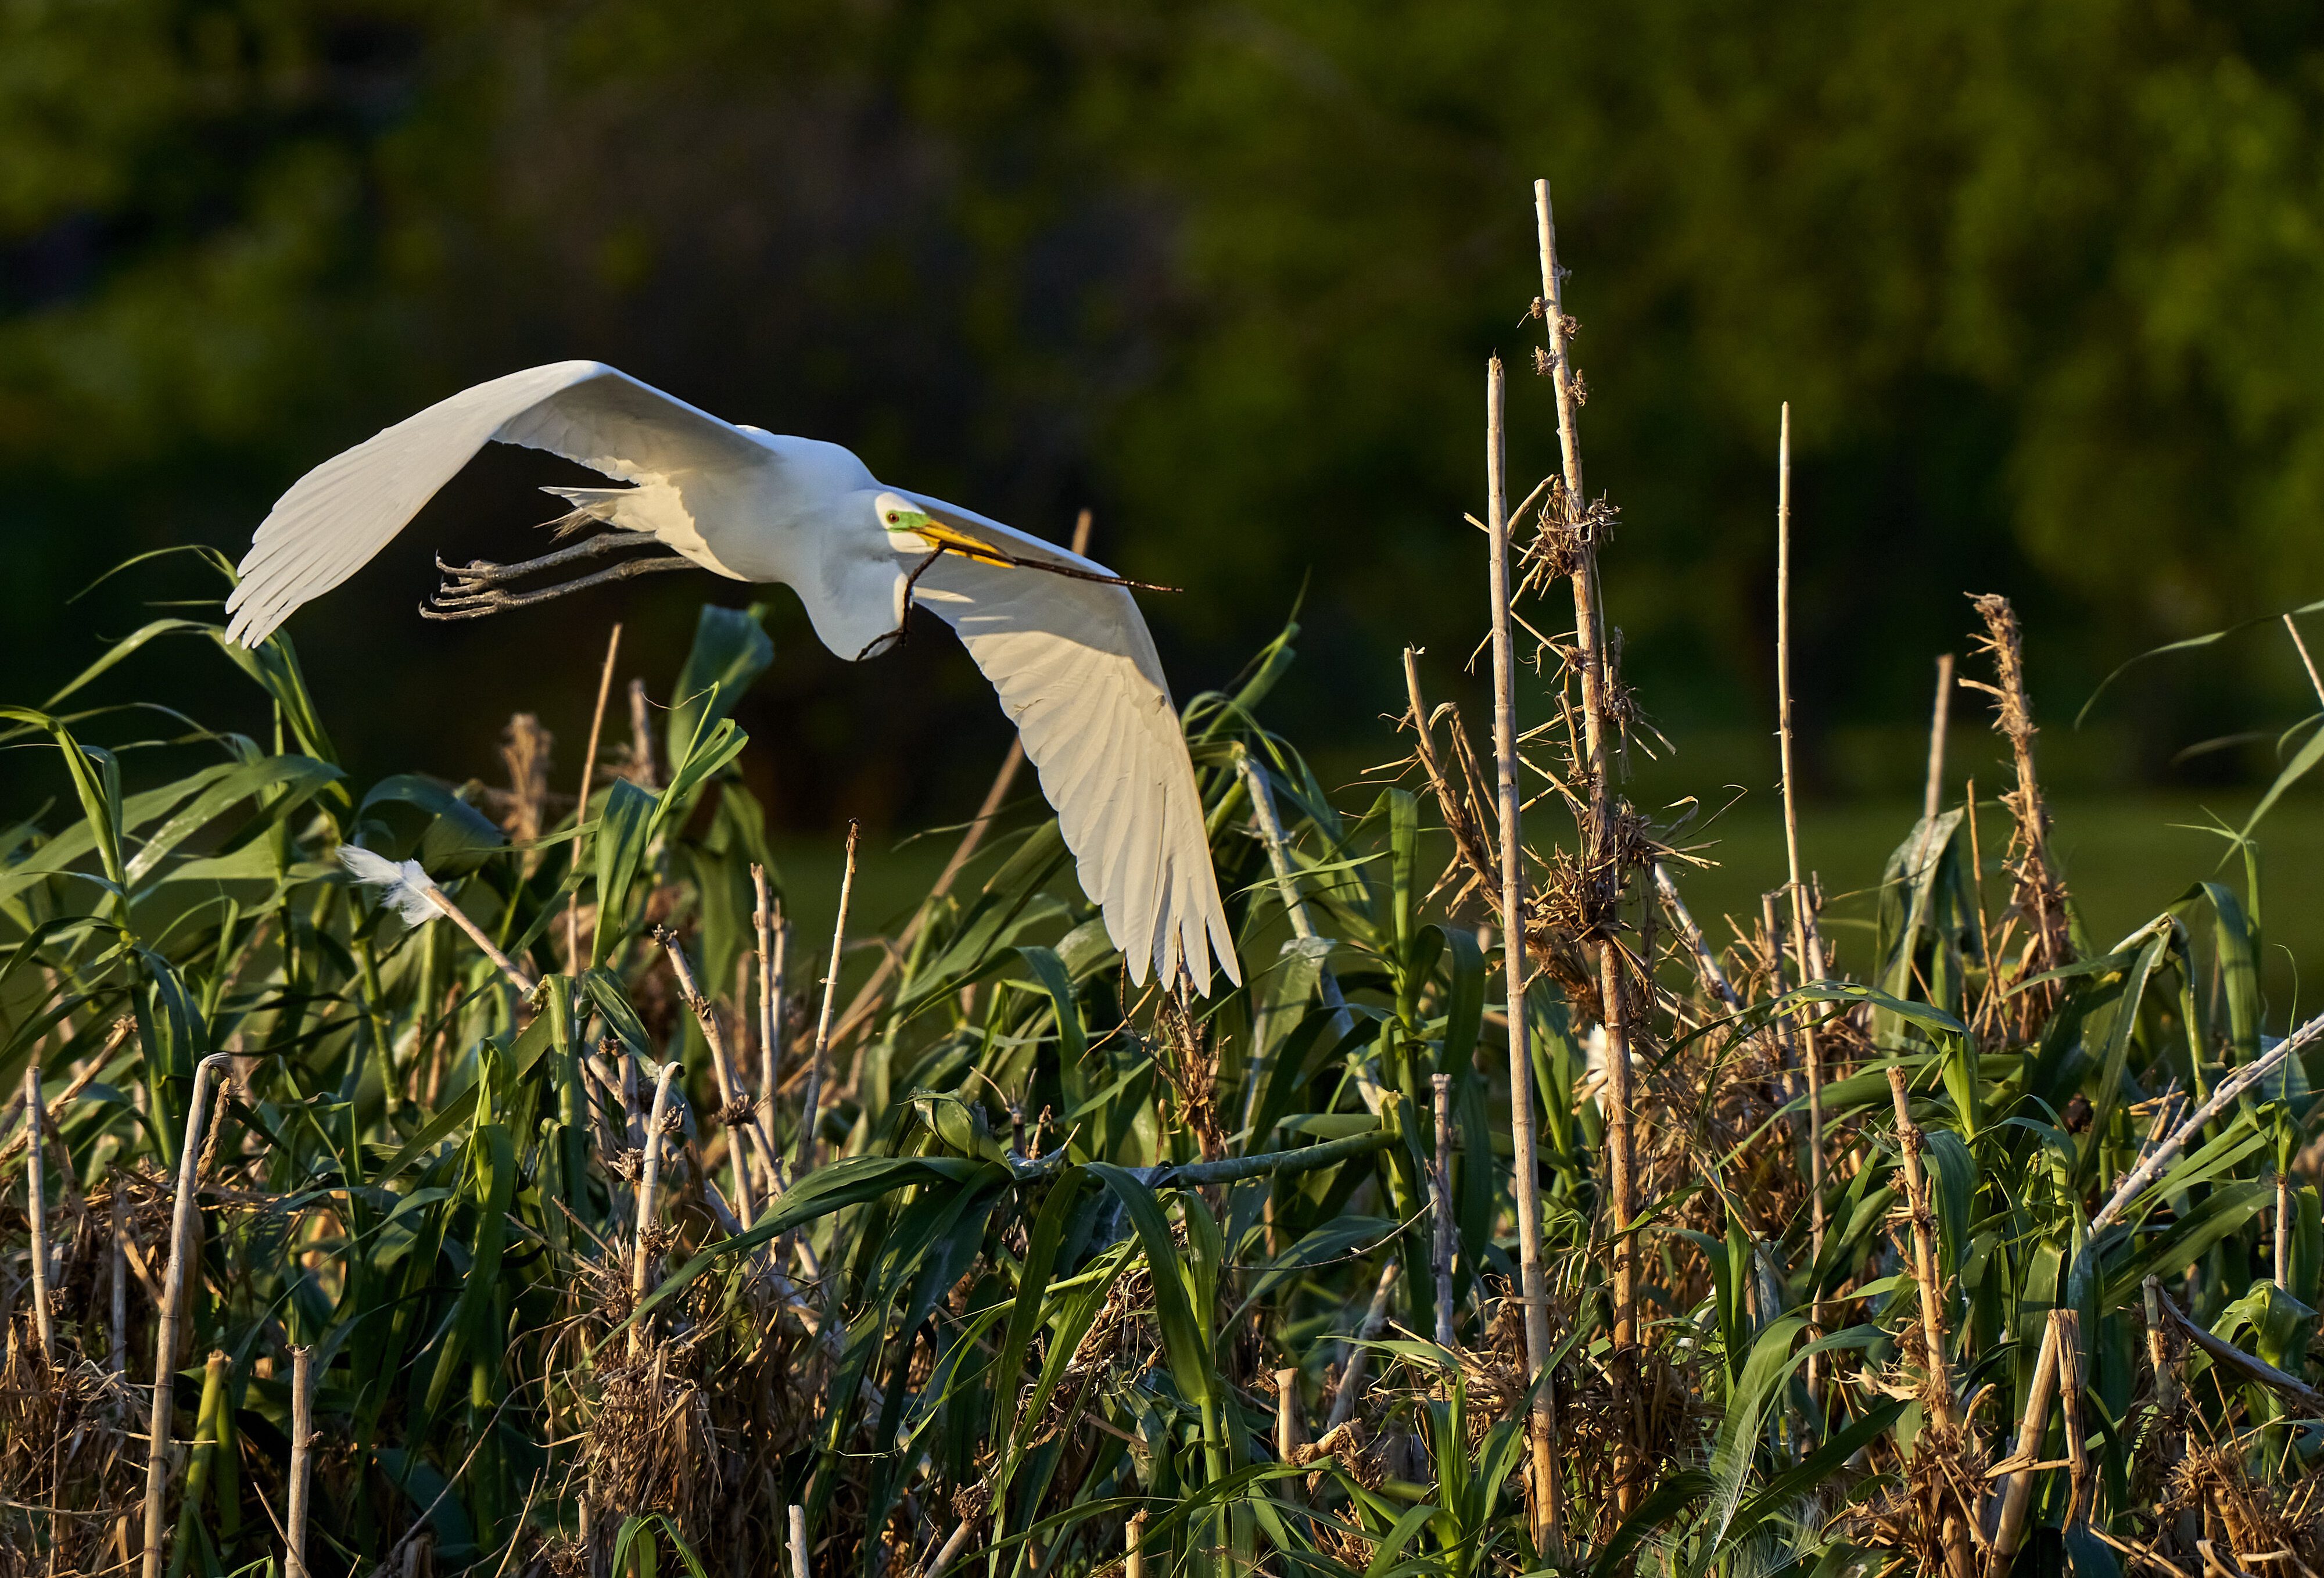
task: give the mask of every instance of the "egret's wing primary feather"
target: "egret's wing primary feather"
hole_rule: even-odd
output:
[[[1056,811],[1084,891],[1102,907],[1108,931],[1140,985],[1150,969],[1167,983],[1183,972],[1207,996],[1213,957],[1230,981],[1241,979],[1211,862],[1203,811],[1180,724],[1148,629],[1130,595],[1123,588],[945,555],[928,568],[918,582],[918,600],[953,626],[998,693]],[[1018,557],[1101,569],[1066,550],[939,501],[910,494],[942,522],[991,540]]]
[[[342,582],[375,555],[485,443],[495,440],[549,450],[609,475],[633,482],[665,479],[717,465],[769,462],[770,451],[730,425],[599,363],[576,360],[531,368],[472,387],[395,424],[314,468],[282,495],[256,532],[228,604],[230,636],[250,646],[264,640],[295,608]]]

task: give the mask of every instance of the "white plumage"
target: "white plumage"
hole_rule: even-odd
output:
[[[1185,976],[1207,995],[1213,956],[1231,981],[1241,980],[1210,862],[1202,807],[1168,687],[1142,616],[1124,586],[1068,576],[1111,576],[1101,565],[942,500],[882,485],[842,446],[729,424],[599,363],[568,362],[525,370],[475,386],[421,411],[316,467],[284,494],[258,530],[228,604],[232,636],[254,646],[301,604],[338,585],[377,553],[487,441],[547,449],[634,486],[567,496],[614,529],[648,533],[704,568],[732,578],[792,586],[821,641],[844,659],[856,660],[901,625],[908,578],[940,540],[954,549],[922,570],[910,595],[950,623],[996,690],[1058,816],[1083,890],[1098,903],[1136,982]],[[964,556],[980,544],[1000,558],[1061,567],[1065,576]]]

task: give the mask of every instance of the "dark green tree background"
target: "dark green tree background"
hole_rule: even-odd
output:
[[[1396,702],[1394,648],[1416,639],[1450,658],[1475,640],[1482,360],[1530,355],[1531,177],[1554,180],[1585,372],[1591,481],[1623,508],[1612,590],[1632,674],[1667,727],[1766,728],[1775,412],[1789,398],[1799,430],[1803,716],[1814,726],[1919,716],[1932,653],[1962,645],[1966,589],[2011,591],[2035,632],[2035,675],[2061,720],[2114,662],[2148,644],[2324,593],[2324,31],[2300,5],[1888,0],[1783,10],[1694,3],[850,3],[16,0],[0,5],[0,462],[7,495],[0,641],[12,696],[36,700],[159,598],[208,595],[189,565],[144,567],[75,604],[68,597],[131,551],[201,540],[239,549],[275,493],[333,450],[472,381],[550,358],[602,357],[732,419],[848,442],[881,474],[1056,535],[1092,505],[1102,557],[1188,591],[1149,604],[1184,691],[1218,681],[1306,589],[1303,705],[1318,732],[1350,737]],[[418,623],[429,553],[521,553],[558,462],[502,454],[456,484],[385,560],[293,624],[320,687],[364,702],[354,762],[434,755],[447,773],[482,769],[493,719],[530,706],[571,737],[610,618],[629,617],[639,664],[673,667],[694,603],[744,592],[690,577],[467,627]],[[779,672],[745,715],[790,815],[923,812],[986,771],[1002,724],[964,664],[936,633],[872,677],[827,659],[778,594]],[[2157,674],[2120,706],[2150,774],[2180,743],[2241,723],[2193,669]],[[1538,475],[1554,448],[1544,387],[1518,390],[1516,466]],[[2254,718],[2292,705],[2296,676],[2275,651],[2246,660]]]

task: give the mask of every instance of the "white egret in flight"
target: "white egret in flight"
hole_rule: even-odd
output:
[[[258,529],[229,602],[231,636],[252,646],[302,604],[341,583],[374,557],[488,440],[547,450],[632,485],[605,489],[548,488],[574,505],[558,527],[606,526],[604,533],[520,564],[438,565],[447,580],[424,613],[438,618],[473,618],[635,575],[696,566],[740,581],[785,583],[799,595],[818,637],[840,657],[860,660],[899,638],[915,601],[948,622],[996,690],[1055,808],[1084,890],[1097,904],[1138,984],[1152,971],[1167,986],[1183,975],[1207,995],[1213,955],[1230,980],[1240,980],[1206,844],[1204,811],[1165,675],[1127,582],[1083,557],[938,499],[881,484],[855,455],[839,445],[727,423],[597,362],[572,361],[524,370],[462,391],[313,468],[284,494]],[[521,592],[511,584],[534,573],[635,548],[652,551],[567,582]]]

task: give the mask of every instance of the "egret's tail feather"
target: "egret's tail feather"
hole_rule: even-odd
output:
[[[566,514],[541,524],[554,530],[554,540],[561,540],[595,523],[619,525],[615,518],[621,500],[637,491],[632,487],[599,488],[545,486],[540,491],[565,499],[575,507]]]

